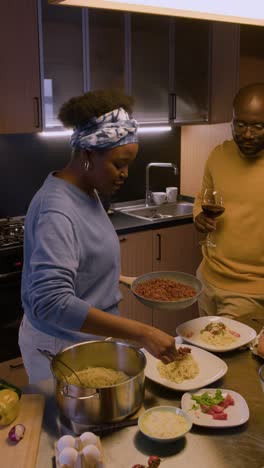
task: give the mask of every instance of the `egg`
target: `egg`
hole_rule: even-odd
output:
[[[100,461],[101,457],[101,454],[98,448],[94,445],[87,445],[82,449],[82,453],[84,457],[85,461],[88,465],[90,464],[94,464]]]
[[[86,446],[87,445],[97,445],[97,437],[94,433],[90,432],[85,432],[81,434],[79,438],[81,442],[81,446],[82,448]]]
[[[74,465],[76,462],[78,455],[78,454],[77,450],[71,447],[66,447],[60,452],[59,457],[59,461],[60,465],[67,465],[74,466]]]
[[[75,447],[75,439],[73,436],[69,435],[64,435],[59,439],[57,443],[57,447],[59,452],[60,453],[63,449],[68,447],[73,448]]]

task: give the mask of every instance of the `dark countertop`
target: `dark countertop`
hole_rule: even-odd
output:
[[[239,349],[217,355],[228,364],[228,371],[226,375],[209,387],[229,389],[238,392],[245,398],[249,407],[250,415],[249,421],[240,426],[227,428],[206,428],[193,425],[192,430],[184,437],[172,444],[158,444],[150,441],[141,434],[136,426],[122,429],[102,437],[102,441],[107,468],[128,468],[137,463],[145,463],[148,457],[154,454],[159,455],[162,459],[161,467],[168,468],[184,467],[193,468],[263,468],[263,461],[264,451],[263,446],[264,396],[258,376],[258,370],[264,360],[254,356],[249,349]],[[37,463],[37,468],[52,468],[54,456],[54,442],[62,435],[56,422],[57,410],[55,400],[52,378],[36,386],[30,385],[26,387],[27,393],[43,393],[46,397],[46,407]],[[144,406],[171,405],[179,407],[182,393],[169,389],[147,379]],[[244,316],[240,321],[255,328],[258,333],[263,324],[262,314],[255,313]]]
[[[131,216],[120,212],[115,212],[110,215],[110,219],[118,235],[127,234],[129,233],[143,231],[157,229],[175,226],[185,224],[189,224],[193,222],[192,216],[186,216],[181,218],[175,219],[165,220],[149,221],[137,218]]]
[[[131,216],[120,212],[112,212],[109,216],[112,223],[118,235],[127,234],[129,233],[157,229],[175,226],[185,224],[189,224],[193,223],[193,219],[192,215],[182,217],[176,219],[172,219],[149,221]],[[194,202],[194,198],[188,196],[180,195],[177,200],[183,201]]]

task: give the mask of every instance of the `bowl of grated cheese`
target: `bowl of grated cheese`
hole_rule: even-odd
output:
[[[150,408],[143,413],[139,418],[138,423],[139,430],[147,437],[158,442],[171,442],[184,436],[189,432],[192,426],[192,421],[188,414],[187,414],[179,408],[171,406],[158,406],[156,407]]]

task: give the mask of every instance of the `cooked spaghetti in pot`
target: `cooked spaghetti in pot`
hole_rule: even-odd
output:
[[[188,285],[166,278],[156,278],[143,281],[139,283],[134,287],[134,291],[139,295],[146,298],[151,300],[162,301],[176,301],[182,299],[189,298],[194,296],[198,293],[194,288]]]
[[[109,368],[101,367],[86,367],[88,368],[78,371],[76,371],[67,378],[69,384],[74,385],[80,386],[80,382],[81,381],[83,387],[99,388],[112,386],[124,382],[130,378],[126,373]],[[77,378],[76,373],[80,380]]]
[[[163,364],[160,360],[157,365],[157,369],[162,377],[175,383],[180,383],[186,380],[194,378],[199,372],[199,367],[196,361],[190,353],[189,353],[184,356],[184,358],[180,360],[176,360],[168,364]]]

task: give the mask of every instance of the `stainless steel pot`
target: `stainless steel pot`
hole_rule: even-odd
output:
[[[87,425],[91,425],[109,422],[121,421],[139,409],[143,402],[144,396],[144,384],[145,378],[144,371],[146,364],[146,359],[144,353],[135,347],[126,343],[114,341],[93,341],[77,344],[67,348],[53,358],[51,362],[51,370],[56,382],[56,398],[58,406],[62,414],[67,418],[76,423]],[[129,380],[113,386],[100,388],[90,388],[67,384],[67,377],[72,373],[68,366],[76,372],[91,366],[96,366],[110,368],[124,372],[130,376]]]

